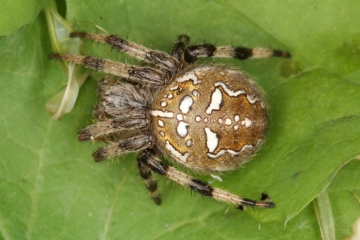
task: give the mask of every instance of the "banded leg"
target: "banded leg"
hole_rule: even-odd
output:
[[[145,149],[138,158],[138,160],[148,167],[153,171],[166,177],[176,182],[181,185],[189,188],[205,196],[211,197],[218,201],[234,204],[237,208],[242,210],[244,206],[254,206],[264,208],[271,208],[275,207],[275,204],[271,202],[261,201],[256,201],[238,196],[226,191],[217,188],[213,188],[208,184],[200,180],[195,179],[192,177],[172,167],[168,166],[155,156],[155,152],[151,149]]]
[[[150,194],[151,197],[156,204],[159,205],[161,204],[161,199],[159,193],[157,189],[157,184],[156,180],[152,176],[150,168],[145,165],[142,160],[140,156],[139,158],[138,156],[137,161],[140,174],[140,175],[144,180],[146,188],[149,190]]]
[[[83,65],[88,68],[124,78],[126,80],[142,84],[146,83],[158,86],[162,86],[166,80],[166,73],[159,70],[148,67],[143,67],[133,66],[99,58],[90,56],[73,55],[63,54],[50,54],[48,58],[62,60],[62,61],[71,62],[79,65]]]
[[[172,52],[171,55],[177,59],[179,61],[183,63],[185,62],[184,57],[185,51],[190,42],[190,38],[186,35],[180,35],[179,34],[177,43],[175,44]]]
[[[125,153],[134,152],[140,151],[150,147],[151,145],[151,141],[148,134],[138,134],[140,135],[133,136],[125,139],[118,142],[113,142],[102,148],[101,148],[93,153],[93,157],[96,162],[98,162],[115,157],[121,155]]]
[[[147,124],[148,125],[145,114],[131,114],[127,115],[120,116],[114,119],[107,119],[103,121],[100,121],[83,129],[78,132],[78,140],[83,141],[95,140],[100,137],[106,135],[114,133],[118,133],[126,131],[137,130],[141,131],[148,128]]]
[[[170,70],[174,70],[178,68],[179,62],[173,57],[168,54],[163,52],[155,51],[149,49],[143,46],[114,35],[109,35],[97,34],[82,32],[72,32],[69,37],[77,37],[91,40],[97,42],[103,43],[108,45],[131,56],[143,61],[157,65],[164,69]]]
[[[195,62],[199,57],[207,57],[230,58],[234,58],[238,59],[243,60],[250,58],[257,58],[278,57],[282,57],[287,58],[292,57],[290,53],[286,51],[265,48],[259,47],[254,48],[236,47],[235,48],[228,46],[217,46],[210,44],[201,44],[199,45],[194,45],[186,47],[184,58],[186,62],[191,63]]]

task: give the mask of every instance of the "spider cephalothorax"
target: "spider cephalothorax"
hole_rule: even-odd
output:
[[[149,66],[134,66],[89,56],[77,56],[61,54],[51,54],[50,57],[82,65],[120,78],[124,81],[108,76],[100,81],[99,86],[101,101],[93,113],[98,122],[78,132],[79,140],[105,140],[109,144],[93,153],[94,161],[102,161],[129,152],[141,151],[137,159],[140,174],[155,203],[160,204],[161,200],[157,190],[157,185],[150,171],[158,173],[205,196],[210,196],[217,200],[235,204],[240,209],[245,205],[264,207],[274,207],[274,203],[267,201],[256,201],[240,197],[224,190],[213,188],[208,184],[165,164],[158,157],[156,153],[160,152],[171,160],[187,168],[205,173],[221,172],[231,170],[248,160],[263,142],[267,124],[267,106],[262,92],[247,75],[237,69],[216,65],[194,65],[198,57],[216,57],[244,59],[251,58],[264,58],[272,56],[283,57],[291,57],[288,52],[263,48],[252,49],[241,47],[216,46],[209,44],[189,45],[189,37],[181,35],[171,54],[151,50],[122,38],[112,35],[104,35],[79,32],[73,32],[70,37],[78,37],[108,44],[113,47],[149,64]]]

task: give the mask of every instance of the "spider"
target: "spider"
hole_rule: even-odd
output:
[[[106,44],[147,64],[139,66],[131,65],[90,56],[85,56],[62,54],[50,54],[50,58],[78,64],[108,74],[99,83],[99,93],[101,100],[93,112],[97,122],[78,132],[79,141],[104,141],[108,144],[93,153],[94,160],[98,162],[130,152],[140,152],[137,158],[138,168],[153,201],[157,204],[161,203],[156,181],[152,175],[152,171],[205,196],[211,197],[218,201],[234,204],[237,208],[243,210],[246,205],[264,208],[273,208],[276,204],[264,198],[259,201],[241,197],[224,190],[212,187],[207,183],[191,176],[167,164],[158,157],[162,155],[178,165],[205,174],[219,173],[231,170],[246,162],[262,144],[267,126],[267,106],[263,93],[250,77],[235,68],[214,64],[195,64],[197,59],[206,57],[246,59],[250,58],[291,57],[289,52],[258,47],[252,49],[243,47],[217,46],[210,44],[189,45],[190,37],[180,34],[171,54],[150,49],[115,35],[108,35],[80,32],[72,32],[69,37],[76,37]]]

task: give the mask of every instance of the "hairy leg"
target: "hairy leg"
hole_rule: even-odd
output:
[[[138,158],[138,160],[147,166],[153,171],[166,177],[174,181],[183,186],[187,187],[200,194],[214,198],[215,200],[233,204],[239,209],[243,209],[243,206],[254,206],[264,208],[271,208],[275,207],[275,203],[264,201],[256,201],[238,196],[227,191],[212,187],[208,184],[200,180],[194,178],[172,167],[168,166],[155,156],[155,152],[151,149],[147,149],[142,152]]]
[[[116,76],[124,78],[125,80],[142,84],[151,84],[155,85],[160,86],[164,84],[166,80],[166,73],[156,69],[148,67],[143,67],[133,66],[121,63],[90,56],[73,55],[63,54],[50,54],[48,58],[61,60],[67,62],[71,62],[79,65],[83,65],[88,68]]]
[[[238,59],[243,60],[250,58],[259,58],[278,57],[282,57],[287,58],[292,57],[290,53],[286,51],[272,49],[259,47],[253,48],[238,47],[222,46],[217,46],[210,44],[202,44],[196,45],[188,46],[185,50],[184,58],[186,62],[191,63],[195,62],[199,57],[206,57],[229,58],[234,58]]]
[[[91,40],[97,42],[103,43],[108,45],[131,56],[143,61],[154,64],[164,69],[169,70],[174,70],[178,68],[179,62],[173,57],[166,53],[149,49],[143,46],[114,35],[109,35],[97,34],[82,32],[72,32],[69,37],[77,37]]]

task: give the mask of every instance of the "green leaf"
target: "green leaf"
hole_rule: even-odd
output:
[[[336,239],[342,239],[346,236],[352,235],[353,229],[352,230],[355,220],[359,220],[360,212],[359,206],[360,202],[360,191],[336,191],[329,194],[332,205],[333,213],[335,217]],[[352,238],[355,239],[357,238]]]
[[[27,25],[33,23],[35,19],[41,10],[46,6],[51,6],[53,2],[44,0],[15,0],[9,1],[3,0],[5,1],[0,2],[1,7],[0,10],[1,21],[0,22],[0,36],[4,35],[8,35],[18,29],[22,26]]]
[[[183,33],[190,35],[193,43],[205,42],[227,45],[263,46],[288,50],[294,55],[291,60],[277,59],[252,60],[243,62],[233,60],[215,61],[220,63],[238,67],[250,74],[265,90],[270,107],[270,124],[266,142],[260,152],[242,168],[222,176],[223,182],[213,182],[214,186],[223,188],[245,197],[256,199],[265,191],[277,205],[275,209],[247,209],[242,213],[230,206],[197,195],[158,176],[163,205],[155,206],[149,198],[138,173],[134,153],[100,164],[92,162],[91,153],[98,147],[88,143],[77,142],[76,132],[92,122],[91,112],[96,96],[96,81],[103,75],[95,73],[92,81],[87,81],[81,90],[75,108],[59,122],[51,120],[45,110],[46,101],[66,84],[66,77],[58,62],[48,60],[47,55],[52,52],[44,15],[40,14],[33,24],[21,28],[9,37],[0,38],[0,89],[2,89],[0,109],[0,177],[0,228],[0,236],[5,239],[180,239],[184,238],[209,239],[320,239],[320,232],[311,201],[328,187],[335,223],[337,240],[352,234],[351,225],[360,214],[359,193],[359,161],[348,162],[360,154],[360,107],[360,78],[358,41],[359,4],[356,0],[334,1],[284,1],[280,4],[270,1],[160,1],[103,1],[67,0],[67,19],[75,30],[99,32],[97,25],[109,32],[121,35],[152,48],[170,52],[176,35]],[[124,61],[126,56],[112,52],[108,47],[87,42],[83,46],[83,53]],[[13,14],[10,10],[6,15],[18,27],[6,28],[0,24],[0,33],[7,34],[30,21],[25,21],[25,14]],[[22,12],[30,12],[28,5],[22,4]],[[205,180],[212,180],[206,176],[200,176]],[[137,64],[129,58],[128,63]]]

